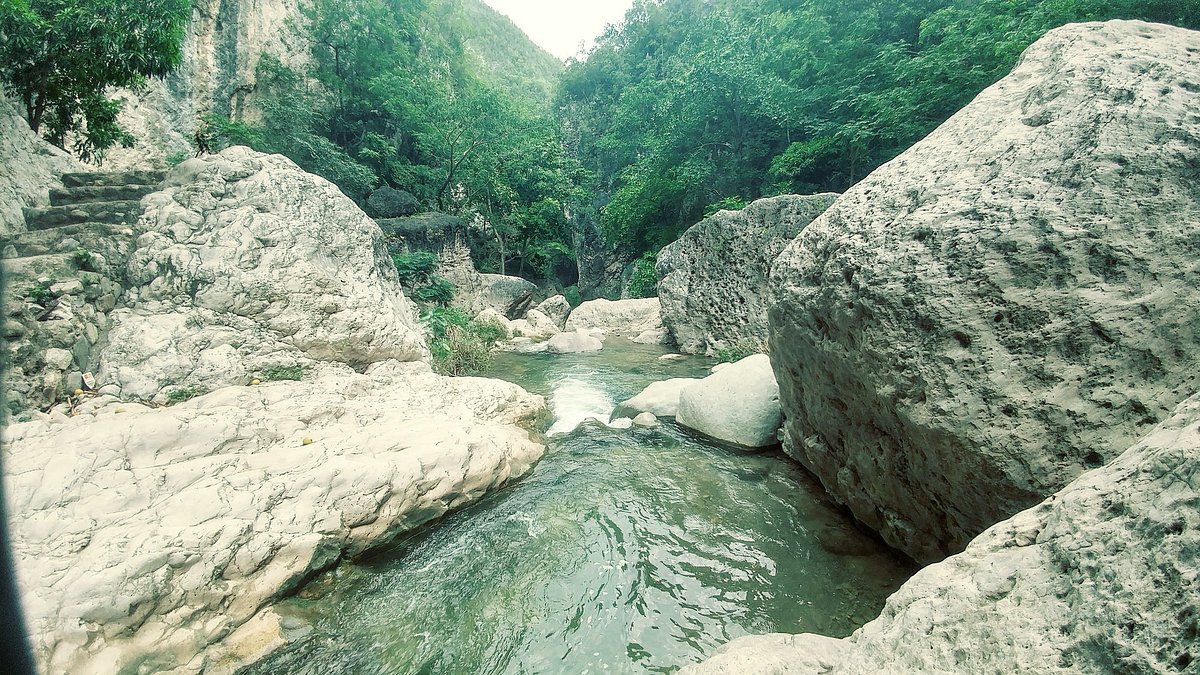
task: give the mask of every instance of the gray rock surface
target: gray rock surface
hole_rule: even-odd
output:
[[[675,417],[678,411],[680,394],[684,388],[700,382],[700,378],[674,378],[652,383],[637,395],[618,404],[612,414],[611,418],[624,417],[634,417],[640,413],[648,412],[658,417]]]
[[[478,293],[478,311],[490,308],[495,309],[511,319],[523,317],[533,304],[533,298],[538,289],[536,285],[520,277],[495,274],[480,274],[481,287]]]
[[[109,344],[101,359],[99,383],[120,385],[124,397],[164,401],[181,391],[207,390],[247,382],[254,371],[333,360],[360,366],[384,360],[423,360],[427,355],[413,304],[404,297],[377,225],[328,181],[304,172],[280,155],[264,155],[245,148],[230,148],[217,155],[188,160],[169,172],[165,189],[145,197],[140,236],[127,268],[126,308],[113,312]]]
[[[143,168],[149,166],[165,167],[172,155],[191,155],[194,151],[191,142],[203,117],[211,113],[227,115],[238,121],[254,122],[261,118],[260,96],[257,86],[257,68],[263,54],[269,54],[296,72],[305,73],[312,47],[296,30],[305,21],[300,4],[292,0],[192,0],[192,18],[188,24],[182,47],[182,61],[178,69],[162,80],[151,78],[140,92],[124,90],[115,93],[124,103],[119,123],[134,135],[136,142],[132,149],[114,148],[108,154],[105,164],[106,169]]]
[[[986,527],[1045,498],[1085,470],[1112,459],[1200,386],[1200,256],[1200,211],[1194,167],[1200,164],[1200,33],[1137,22],[1113,22],[1060,28],[1029,48],[1016,69],[924,140],[853,187],[798,237],[773,267],[770,350],[779,380],[790,442],[784,448],[818,476],[829,492],[890,543],[925,563],[957,551]]]
[[[810,223],[834,202],[836,194],[813,195],[785,195],[757,200],[738,211],[720,211],[688,229],[679,239],[661,250],[657,255],[658,293],[662,307],[662,320],[681,352],[711,355],[722,349],[744,347],[757,348],[767,340],[768,278],[771,267],[785,247]]]
[[[751,448],[770,446],[778,443],[777,435],[781,421],[779,390],[768,356],[761,354],[747,357],[709,376],[684,387],[680,390],[676,420],[679,424],[720,440]]]
[[[360,374],[343,365],[325,364],[311,380],[225,388],[169,408],[150,408],[104,396],[7,429],[3,461],[21,594],[41,672],[88,674],[127,672],[226,673],[283,640],[270,604],[319,571],[471,501],[525,472],[544,450],[514,423],[530,421],[544,406],[542,399],[502,381],[434,376],[424,363],[385,361]]]
[[[82,165],[61,150],[45,142],[32,132],[18,111],[17,104],[0,92],[0,236],[25,231],[25,219],[22,212],[23,207],[35,207],[49,205],[47,190],[53,187],[62,188],[61,173],[84,170]]]
[[[1182,402],[1170,417],[1110,464],[1085,474],[1044,502],[988,529],[959,554],[923,569],[889,598],[881,616],[841,642],[815,635],[771,636],[733,641],[709,662],[681,671],[690,675],[778,672],[837,675],[885,673],[1152,673],[1193,672],[1200,645],[1197,578],[1200,529],[1200,395]],[[791,669],[773,668],[785,662]]]
[[[537,305],[536,309],[553,320],[560,330],[565,328],[567,318],[571,311],[571,306],[565,297],[561,295],[555,295],[543,301]]]
[[[658,298],[614,300],[603,299],[592,300],[582,303],[571,312],[566,321],[565,330],[569,331],[581,328],[601,329],[608,335],[627,337],[636,337],[649,330],[662,328]]]
[[[556,354],[580,353],[598,351],[603,348],[603,342],[593,334],[583,329],[578,329],[570,331],[560,332],[551,337],[547,342],[547,351]]]

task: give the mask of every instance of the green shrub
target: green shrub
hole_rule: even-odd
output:
[[[46,282],[38,282],[29,288],[26,294],[27,299],[39,305],[45,306],[52,298],[52,294],[50,288],[50,284]]]
[[[205,394],[209,393],[207,389],[196,386],[189,386],[176,389],[167,394],[167,404],[172,405],[180,403]]]
[[[655,270],[656,258],[656,252],[646,252],[634,264],[634,268],[628,286],[628,293],[631,298],[643,298],[654,297],[657,293],[657,275]]]
[[[454,286],[447,280],[438,276],[432,276],[427,285],[416,288],[413,292],[413,298],[422,303],[434,303],[444,306],[449,304],[453,299],[455,290]]]
[[[281,381],[298,381],[303,379],[306,368],[300,365],[294,365],[292,366],[274,366],[263,369],[259,374],[258,379],[264,382]]]
[[[719,201],[709,205],[705,209],[704,216],[708,217],[721,210],[731,210],[736,211],[745,208],[747,202],[740,198],[741,197],[727,197]]]
[[[438,263],[438,258],[436,254],[420,251],[396,253],[392,257],[401,283],[405,286],[410,288],[429,281]]]
[[[169,167],[174,167],[191,157],[193,153],[191,151],[183,150],[179,150],[168,155],[165,160]]]
[[[77,249],[72,253],[72,258],[78,268],[83,271],[96,271],[94,268],[95,261],[93,252],[88,249],[82,247]]]
[[[583,302],[581,294],[577,286],[572,285],[563,290],[563,295],[572,308],[579,306]]]
[[[381,218],[391,218],[411,216],[418,212],[421,206],[417,198],[409,192],[386,186],[382,186],[373,191],[368,200],[369,207]]]
[[[421,321],[425,325],[435,372],[446,375],[456,376],[477,374],[490,365],[492,359],[491,348],[495,341],[503,337],[503,328],[494,324],[473,321],[458,308],[434,307],[423,311]]]

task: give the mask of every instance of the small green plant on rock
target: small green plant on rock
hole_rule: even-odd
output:
[[[715,357],[722,362],[735,362],[752,355],[769,353],[768,343],[764,339],[744,338],[733,342],[723,348],[716,350]]]
[[[208,393],[210,392],[206,389],[195,385],[176,389],[167,394],[167,405],[174,405]]]
[[[90,249],[79,247],[72,254],[72,258],[76,266],[82,271],[94,271],[95,259],[94,254]]]
[[[38,305],[45,306],[52,299],[53,295],[50,289],[50,284],[44,281],[40,281],[29,288],[26,294],[27,299]]]
[[[432,276],[427,285],[416,288],[413,292],[413,298],[418,301],[424,303],[434,303],[443,306],[447,306],[453,300],[455,288],[448,280],[438,276]]]
[[[295,365],[291,366],[274,366],[263,369],[257,378],[263,382],[284,381],[298,381],[302,380],[306,371],[305,367],[301,365]]]

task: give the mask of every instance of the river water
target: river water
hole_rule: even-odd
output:
[[[843,637],[878,614],[885,598],[916,569],[861,532],[823,497],[819,484],[779,452],[753,454],[711,445],[669,424],[654,430],[616,430],[603,425],[614,405],[658,379],[706,375],[714,361],[697,357],[661,362],[662,349],[611,339],[602,352],[588,355],[500,355],[489,373],[546,396],[555,418],[547,433],[548,454],[525,479],[407,537],[370,559],[344,563],[278,607],[287,627],[299,640],[249,671],[264,674],[665,673],[699,660],[730,639],[753,632],[812,632]]]

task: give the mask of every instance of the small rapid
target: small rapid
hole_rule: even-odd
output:
[[[662,350],[613,340],[600,354],[575,356],[503,355],[493,371],[547,397],[555,419],[547,435],[548,454],[525,479],[402,539],[370,559],[344,563],[277,607],[293,643],[253,668],[249,673],[380,674],[668,673],[706,656],[726,641],[745,634],[784,631],[846,635],[878,613],[885,599],[914,569],[861,532],[825,500],[816,481],[779,452],[744,453],[710,445],[669,424],[655,429],[617,430],[605,425],[613,405],[658,379],[704,375],[712,362],[697,358],[670,363],[656,360]]]

